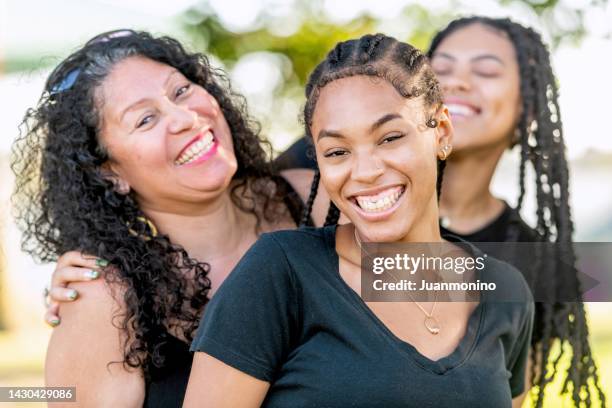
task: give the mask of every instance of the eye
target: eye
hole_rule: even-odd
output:
[[[500,76],[503,72],[503,69],[499,62],[489,60],[485,60],[475,64],[472,68],[472,72],[477,76],[485,78],[492,78]]]
[[[349,153],[348,152],[344,150],[338,149],[324,153],[323,157],[324,156],[325,158],[338,157],[343,156]]]
[[[499,76],[500,75],[496,72],[474,71],[476,72],[474,73],[478,76],[485,78],[494,78]]]
[[[191,86],[191,84],[186,84],[186,85],[179,87],[176,92],[175,96],[178,97],[186,93],[190,90]]]
[[[434,61],[432,64],[432,69],[436,75],[447,75],[451,73],[452,71],[452,65],[448,63],[444,62],[440,62]]]
[[[433,68],[434,74],[439,76],[451,74],[451,69],[449,68]]]
[[[405,136],[405,135],[401,133],[399,134],[392,134],[385,137],[384,137],[380,143],[381,144],[387,144],[399,139],[400,139]]]
[[[148,124],[153,120],[154,116],[155,115],[148,115],[141,119],[138,123],[137,122],[136,128],[140,128]]]

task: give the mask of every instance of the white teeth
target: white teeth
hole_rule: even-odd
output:
[[[451,115],[473,116],[477,112],[472,108],[470,107],[465,105],[455,104],[448,104],[447,107]]]
[[[190,163],[198,159],[208,152],[213,147],[214,143],[214,138],[212,133],[209,130],[202,138],[196,142],[185,151],[179,158],[175,160],[175,165],[181,165]]]
[[[393,192],[391,193],[388,192],[374,196],[357,196],[356,199],[360,207],[367,212],[379,212],[384,211],[392,207],[397,201],[401,195],[403,189],[399,188],[395,188]]]
[[[213,135],[209,130],[204,136],[202,140],[200,141],[205,145],[213,142]]]

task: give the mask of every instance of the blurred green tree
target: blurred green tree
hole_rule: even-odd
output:
[[[252,52],[263,51],[282,54],[288,58],[292,67],[292,74],[287,78],[285,86],[290,87],[296,84],[303,86],[308,74],[333,46],[339,41],[378,31],[386,32],[385,21],[377,19],[364,12],[346,23],[336,23],[324,12],[322,1],[296,0],[291,8],[290,15],[279,17],[265,9],[260,10],[251,27],[239,31],[226,27],[207,1],[187,11],[184,18],[188,31],[201,47],[218,58],[230,69],[242,56]],[[559,0],[497,0],[502,5],[509,6],[517,4],[537,15],[541,20],[552,40],[552,46],[556,47],[563,42],[578,43],[586,34],[584,11],[588,8],[605,6],[608,0],[589,0],[583,3],[581,8],[571,7]],[[434,14],[421,4],[407,4],[394,20],[393,25],[401,24],[410,28],[405,38],[398,38],[421,48],[425,48],[434,32],[456,16],[453,11],[460,4],[460,0],[450,0],[446,12]],[[294,28],[287,33],[279,33],[275,26],[279,25],[279,19],[295,22]]]
[[[245,14],[244,10],[231,9],[245,3],[221,3],[215,0],[203,0],[182,15],[183,23],[194,42],[195,47],[217,58],[230,73],[248,54],[265,52],[277,56],[276,63],[284,62],[284,66],[279,69],[283,74],[279,84],[268,91],[273,101],[266,105],[261,103],[261,96],[256,96],[259,105],[251,103],[254,112],[263,123],[266,133],[275,140],[273,126],[282,133],[292,133],[294,138],[300,131],[295,120],[299,112],[298,101],[302,101],[303,87],[311,70],[337,42],[369,33],[384,32],[425,50],[435,31],[442,28],[452,19],[459,16],[456,10],[466,10],[461,0],[449,0],[447,6],[433,8],[425,4],[407,0],[396,15],[384,18],[376,17],[366,11],[357,12],[364,2],[349,3],[357,10],[352,17],[340,21],[325,10],[326,0],[295,0],[287,7],[288,0],[259,0],[259,9],[251,7],[253,11],[249,25],[237,27],[227,21],[228,9],[235,14]],[[585,0],[579,3],[579,7],[566,4],[566,0],[496,0],[499,6],[508,8],[508,16],[518,13],[540,20],[554,48],[563,43],[578,44],[587,32],[585,25],[585,10],[595,7],[605,7],[608,0]],[[287,136],[282,136],[286,139],[279,142],[281,148],[287,145]],[[220,6],[225,9],[225,14],[217,12]],[[254,73],[251,81],[261,80]],[[289,110],[285,107],[292,104]],[[279,145],[277,138],[274,144]]]

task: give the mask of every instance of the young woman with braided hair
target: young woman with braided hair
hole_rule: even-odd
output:
[[[573,254],[571,239],[573,228],[569,203],[568,174],[562,126],[557,99],[557,88],[547,49],[537,32],[509,20],[483,17],[471,17],[456,19],[435,36],[428,52],[434,70],[441,84],[445,102],[449,108],[456,134],[454,146],[445,174],[448,181],[441,190],[440,208],[442,231],[452,233],[472,242],[520,242],[545,240],[559,242],[560,253]],[[571,361],[563,389],[572,384],[572,398],[577,406],[582,399],[590,404],[592,390],[596,391],[600,400],[604,402],[588,340],[588,330],[583,304],[579,302],[567,303],[537,302],[532,357],[533,362],[549,361],[552,339],[558,338],[571,348]],[[516,209],[494,196],[490,190],[491,181],[504,150],[518,146],[520,150],[519,184],[520,192]],[[532,284],[561,299],[580,299],[574,270],[561,268],[553,262],[545,262],[531,277]],[[527,163],[532,164],[535,174],[537,209],[537,224],[535,230],[528,226],[519,215],[525,194]],[[280,168],[308,167],[316,170],[316,162],[306,153],[310,146],[306,139],[302,139],[276,160]],[[556,363],[550,376],[546,365],[532,364],[531,378],[536,388],[536,406],[542,406],[545,386],[552,381],[557,373]],[[335,224],[340,213],[333,206],[325,222]],[[553,254],[546,259],[559,259]],[[595,386],[589,390],[588,382]]]
[[[442,238],[439,227],[438,196],[444,162],[451,150],[453,129],[437,82],[425,56],[413,47],[379,33],[339,43],[313,71],[306,86],[305,132],[314,142],[319,169],[314,184],[320,180],[334,204],[328,218],[329,226],[264,234],[246,254],[209,303],[192,346],[195,353],[184,407],[404,407],[408,406],[505,407],[520,403],[532,330],[534,308],[526,281],[515,268],[489,257],[481,277],[494,280],[501,279],[506,289],[524,299],[518,302],[488,302],[489,295],[481,291],[478,301],[428,302],[369,302],[361,296],[361,241],[402,243],[451,241],[455,250],[460,241],[470,248],[459,250],[478,254],[479,249],[449,235]],[[336,226],[338,210],[351,222]],[[433,315],[436,326],[426,323]]]
[[[454,20],[433,38],[428,54],[443,91],[445,104],[449,109],[455,130],[454,150],[447,163],[440,204],[442,230],[459,236],[471,242],[548,241],[559,243],[560,253],[573,255],[572,240],[573,225],[569,203],[568,172],[562,126],[557,97],[557,87],[550,63],[549,53],[539,34],[508,19],[471,17]],[[545,387],[557,376],[557,364],[567,348],[569,352],[570,362],[563,390],[570,388],[573,401],[579,407],[583,401],[590,407],[593,390],[601,402],[605,403],[588,341],[588,331],[583,303],[565,302],[536,302],[531,372],[536,406],[542,406]],[[540,256],[546,260],[533,269],[529,278],[535,287],[562,301],[581,299],[574,269],[561,267],[558,254],[551,253]],[[504,151],[516,146],[520,149],[519,185],[520,191],[516,210],[491,194],[490,185],[494,172]],[[519,215],[525,197],[526,169],[529,162],[535,174],[537,209],[537,223],[535,229],[528,228]],[[545,362],[551,361],[552,339],[561,340],[560,354],[555,359],[551,374]]]

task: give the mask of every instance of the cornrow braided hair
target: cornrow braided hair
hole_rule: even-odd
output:
[[[305,126],[305,133],[312,141],[311,127],[314,110],[322,88],[331,82],[343,78],[362,75],[379,78],[388,81],[404,99],[423,97],[425,110],[430,112],[426,120],[427,126],[436,127],[438,122],[432,117],[442,103],[442,97],[438,82],[429,65],[427,57],[414,47],[383,34],[375,34],[339,43],[330,51],[325,59],[312,72],[307,83],[305,92],[307,100],[304,109],[303,115]],[[316,195],[320,176],[317,169],[311,189],[311,193],[302,222],[310,216],[312,204]],[[324,225],[337,224],[340,214],[336,206],[332,201]],[[445,162],[438,159],[438,170],[437,189],[439,197],[443,171]]]
[[[321,179],[321,175],[318,168],[315,171],[314,176],[312,180],[312,184],[310,187],[310,194],[308,194],[308,200],[306,200],[306,203],[300,224],[300,226],[305,226],[312,227],[312,219],[310,216],[312,213],[312,205],[314,201],[317,196],[317,191],[319,188],[319,180]]]
[[[554,300],[571,295],[573,299],[582,299],[575,268],[568,268],[558,261],[561,254],[569,254],[570,266],[576,260],[572,242],[573,226],[569,201],[569,174],[558,101],[558,91],[550,62],[549,53],[539,34],[508,19],[495,19],[476,16],[454,20],[434,37],[427,54],[430,58],[442,41],[455,31],[473,24],[481,24],[497,30],[506,35],[513,45],[516,52],[520,74],[520,89],[522,100],[522,111],[517,127],[517,139],[512,141],[513,147],[518,144],[520,152],[518,211],[522,206],[525,194],[525,172],[528,161],[533,167],[535,174],[537,209],[537,224],[535,229],[543,241],[559,243],[555,247],[559,248],[558,253],[540,254],[539,259],[547,259],[547,262],[539,262],[535,269],[537,273],[529,278],[536,286],[536,290],[543,288],[551,302],[537,302],[532,345],[532,367],[531,374],[535,407],[543,407],[545,386],[558,374],[558,364],[566,348],[570,348],[571,361],[563,385],[562,393],[568,392],[571,384],[572,400],[576,406],[591,405],[592,392],[589,383],[594,387],[602,406],[605,406],[605,397],[599,383],[597,371],[588,340],[588,330],[583,302],[579,301],[562,303]],[[551,346],[556,338],[560,340],[560,352],[552,361],[552,374],[548,368],[548,363],[551,358]]]
[[[324,226],[332,225],[336,225],[338,222],[340,215],[340,211],[337,207],[333,202],[330,202],[329,210],[328,211],[324,224]]]

